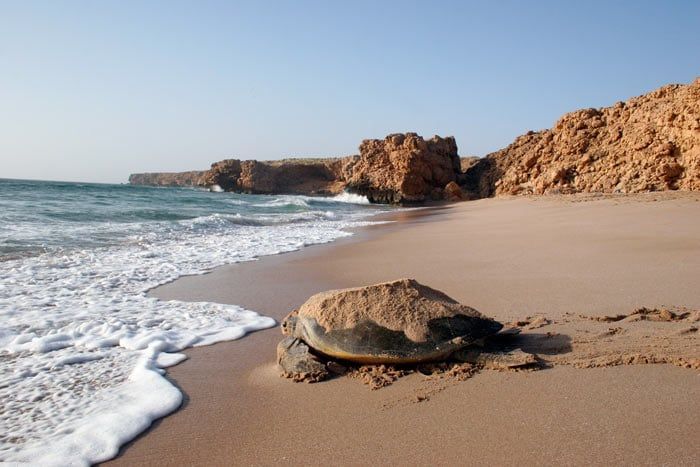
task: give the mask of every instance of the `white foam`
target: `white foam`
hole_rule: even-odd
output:
[[[153,359],[159,345],[155,343],[142,352],[131,373],[116,387],[105,390],[97,387],[90,395],[90,410],[85,413],[83,418],[68,418],[61,424],[60,432],[54,435],[49,446],[42,442],[30,443],[16,456],[9,455],[8,459],[12,461],[22,461],[43,466],[86,465],[107,460],[118,454],[119,447],[150,426],[153,420],[166,415],[177,409],[181,404],[182,396],[179,390],[162,377],[162,371]]]
[[[316,198],[312,197],[302,196],[288,195],[281,195],[277,196],[271,196],[270,199],[260,203],[252,204],[252,206],[259,207],[277,207],[290,206],[309,207],[308,200],[312,200]]]
[[[332,197],[289,195],[273,196],[267,201],[251,205],[257,207],[274,207],[291,206],[310,207],[310,202],[327,202],[344,203],[362,205],[367,205],[371,204],[368,198],[365,196],[344,191],[344,192]]]
[[[120,446],[148,427],[155,419],[178,409],[182,394],[163,376],[164,368],[182,361],[181,349],[235,339],[253,331],[275,325],[273,320],[237,306],[202,302],[159,301],[146,295],[146,290],[184,275],[201,273],[220,265],[293,250],[309,244],[326,242],[349,235],[345,228],[367,223],[359,220],[329,221],[325,212],[309,221],[270,226],[233,226],[219,216],[209,216],[139,233],[120,246],[5,261],[0,267],[0,461],[52,465],[90,464],[114,457]]]
[[[369,199],[365,196],[363,196],[358,194],[350,193],[346,191],[342,193],[331,198],[333,201],[338,202],[354,204],[366,205],[370,204]]]

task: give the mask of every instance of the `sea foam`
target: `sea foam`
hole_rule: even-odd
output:
[[[0,461],[50,465],[86,465],[114,457],[120,446],[147,428],[156,419],[178,409],[183,395],[164,376],[164,368],[184,360],[184,348],[240,338],[249,332],[274,326],[274,320],[237,306],[203,302],[160,301],[147,295],[147,290],[185,275],[203,273],[219,265],[295,250],[305,245],[328,242],[351,234],[345,229],[367,223],[358,214],[337,219],[331,210],[285,214],[285,222],[276,222],[272,214],[264,226],[233,222],[225,216],[211,215],[138,229],[118,245],[95,248],[58,250],[32,257],[0,262],[0,447]]]
[[[366,205],[370,204],[370,202],[366,196],[364,196],[348,192],[344,192],[331,198],[333,201],[346,203]]]

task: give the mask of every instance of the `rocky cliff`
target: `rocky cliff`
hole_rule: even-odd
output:
[[[207,171],[188,171],[190,172],[170,173],[149,173],[131,174],[129,178],[129,183],[133,185],[158,186],[171,186],[190,187],[200,185],[200,180]]]
[[[204,186],[219,186],[226,191],[266,194],[288,193],[293,194],[328,195],[340,193],[344,190],[367,196],[370,201],[380,203],[409,203],[444,198],[443,191],[447,184],[456,180],[460,170],[460,162],[454,137],[443,138],[436,136],[427,141],[414,133],[388,135],[385,139],[368,139],[361,143],[359,156],[323,159],[290,159],[264,162],[229,159],[212,164],[211,169],[202,176],[199,183]],[[453,199],[457,195],[452,187],[449,197]]]
[[[455,138],[435,136],[427,141],[415,133],[393,134],[383,139],[371,139],[361,142],[359,155],[332,159],[292,159],[264,162],[229,159],[214,163],[209,171],[174,174],[136,174],[129,177],[132,184],[220,187],[225,190],[251,193],[328,195],[347,190],[366,196],[375,203],[413,203],[433,199],[456,199],[500,195],[574,193],[582,192],[627,193],[663,190],[700,190],[700,79],[689,85],[668,85],[648,94],[605,108],[580,110],[564,115],[551,129],[523,134],[506,148],[480,159],[472,157],[459,158]]]
[[[286,194],[329,195],[343,192],[345,176],[344,169],[351,162],[351,158],[309,159],[290,159],[263,162],[252,160],[242,161],[235,159],[229,159],[214,163],[200,180],[200,185],[209,187],[217,185],[226,191],[261,194]]]
[[[388,135],[384,140],[375,139],[365,140],[360,144],[360,155],[348,166],[346,186],[349,190],[366,196],[373,202],[388,203],[410,203],[423,201],[427,199],[443,199],[445,187],[451,182],[455,182],[460,171],[460,159],[457,152],[457,146],[454,137],[443,138],[436,136],[427,141],[414,133]]]
[[[503,194],[535,194],[588,192],[625,193],[664,190],[700,190],[700,78],[689,85],[668,85],[648,94],[601,109],[584,109],[564,115],[551,129],[523,134],[506,148],[487,156],[467,170],[462,180],[467,189],[482,197]]]
[[[226,191],[261,194],[283,194],[334,195],[346,190],[367,196],[372,202],[385,203],[406,203],[419,202],[428,199],[460,199],[461,193],[455,183],[460,172],[460,162],[455,141],[452,137],[443,138],[436,136],[427,141],[414,133],[388,135],[385,139],[372,139],[361,142],[359,155],[340,158],[312,159],[287,159],[276,161],[264,161],[228,159],[214,163],[208,171],[177,174],[133,174],[128,181],[132,184],[171,186],[199,186],[211,188],[217,186]],[[444,188],[452,182],[446,193]]]

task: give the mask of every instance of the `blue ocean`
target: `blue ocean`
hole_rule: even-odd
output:
[[[8,180],[0,180],[0,426],[0,461],[29,462],[35,464],[91,464],[114,456],[120,446],[148,427],[153,420],[179,408],[183,394],[164,377],[166,368],[183,360],[182,349],[240,338],[249,332],[276,325],[274,320],[237,306],[205,302],[161,301],[146,295],[147,290],[185,275],[202,274],[218,266],[294,250],[351,235],[348,229],[373,222],[370,216],[388,208],[371,205],[357,195],[343,194],[333,198],[246,195],[182,188],[157,188],[122,185]]]

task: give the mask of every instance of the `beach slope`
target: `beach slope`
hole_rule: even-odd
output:
[[[697,368],[686,368],[700,357],[696,313],[700,308],[700,196],[686,193],[647,194],[634,196],[487,199],[423,211],[398,212],[393,224],[365,229],[352,238],[254,262],[223,267],[208,275],[183,278],[152,292],[161,299],[204,300],[239,304],[280,320],[314,293],[332,288],[360,286],[403,277],[412,277],[502,322],[518,323],[542,356],[551,363],[550,368],[532,372],[483,371],[466,380],[432,380],[417,372],[373,392],[358,379],[343,377],[316,384],[297,384],[281,378],[274,363],[275,347],[281,336],[278,328],[254,333],[241,340],[188,351],[190,359],[168,373],[187,396],[184,407],[123,449],[113,465],[268,465],[282,463],[316,465],[398,464],[591,465],[695,465],[700,457],[700,381]],[[636,364],[651,356],[667,358],[668,364]],[[651,319],[666,309],[676,310],[671,320]],[[638,317],[640,307],[657,313]],[[613,353],[640,359],[613,358]]]

